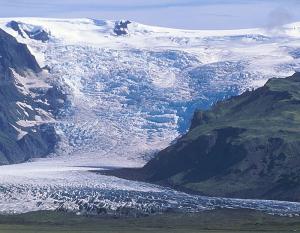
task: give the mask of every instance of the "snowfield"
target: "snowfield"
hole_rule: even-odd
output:
[[[129,209],[135,213],[152,213],[170,210],[196,211],[218,207],[237,207],[258,209],[272,213],[285,214],[300,214],[300,204],[283,202],[209,198],[190,195],[154,185],[98,175],[89,171],[122,167],[140,167],[158,151],[164,148],[188,129],[190,120],[196,108],[207,108],[217,101],[253,88],[261,87],[271,77],[285,77],[294,73],[300,63],[300,22],[278,28],[210,31],[190,31],[155,27],[132,23],[128,25],[128,35],[118,36],[114,33],[114,21],[83,19],[59,19],[15,18],[13,19],[0,19],[0,27],[7,32],[16,37],[19,42],[26,43],[37,59],[41,67],[47,66],[51,70],[45,82],[61,86],[68,92],[72,105],[63,110],[56,122],[56,129],[62,139],[56,153],[49,158],[41,159],[21,164],[0,167],[0,213],[17,213],[38,210],[48,210],[61,209],[80,213],[113,214],[124,214]],[[21,30],[33,32],[43,30],[49,34],[49,41],[44,42],[21,35],[6,25],[13,20],[19,23]]]

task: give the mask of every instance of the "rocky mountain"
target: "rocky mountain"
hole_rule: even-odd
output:
[[[50,113],[55,111],[56,106],[53,102],[53,93],[58,92],[58,89],[48,85],[41,80],[42,71],[35,58],[30,52],[25,44],[18,43],[16,39],[4,31],[0,29],[0,130],[0,165],[23,162],[32,158],[45,156],[53,151],[58,139],[52,124],[54,115]]]
[[[118,21],[115,23],[114,32],[117,36],[126,35],[128,34],[128,25],[132,23],[128,20],[125,21],[121,20],[119,21]]]
[[[172,186],[181,189],[199,193],[203,195],[242,198],[257,198],[300,201],[300,77],[300,73],[296,73],[292,76],[284,79],[271,79],[262,87],[254,91],[248,91],[241,95],[218,103],[209,110],[196,112],[193,118],[190,130],[175,143],[162,151],[140,170],[133,171],[135,178]],[[123,173],[128,175],[128,170],[119,171],[119,175]]]
[[[27,37],[31,39],[40,41],[45,42],[46,42],[50,39],[49,37],[49,33],[40,27],[39,27],[32,25],[25,25],[21,22],[18,22],[13,20],[9,22],[8,22],[6,26],[12,29],[18,33],[22,38],[26,38]]]

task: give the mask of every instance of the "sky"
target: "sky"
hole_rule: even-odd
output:
[[[112,20],[127,19],[146,24],[166,27],[190,29],[234,29],[260,27],[274,27],[291,22],[300,21],[300,0],[0,0],[0,17],[44,17],[67,18],[79,18],[86,17],[96,19],[114,19]]]

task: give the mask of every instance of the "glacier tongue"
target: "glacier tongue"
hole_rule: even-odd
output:
[[[99,211],[105,209],[115,211],[120,207],[143,209],[149,212],[163,211],[169,208],[194,211],[218,206],[252,208],[279,213],[300,213],[300,208],[298,204],[293,203],[215,199],[188,195],[153,185],[97,175],[89,171],[121,167],[129,167],[142,166],[157,151],[167,146],[189,127],[189,121],[196,108],[206,108],[218,100],[241,93],[247,89],[260,87],[270,77],[283,77],[292,73],[299,65],[299,24],[288,25],[281,31],[285,34],[274,34],[261,29],[255,29],[228,31],[186,31],[153,27],[132,23],[128,25],[128,35],[118,36],[113,33],[115,22],[85,19],[51,19],[19,18],[23,26],[33,25],[46,31],[51,35],[47,43],[22,37],[6,26],[10,19],[0,19],[1,27],[29,46],[42,65],[47,65],[54,83],[63,87],[69,92],[72,105],[62,111],[56,125],[57,130],[63,138],[56,155],[50,158],[36,160],[28,163],[1,167],[0,174],[0,212],[23,212],[34,210],[59,208],[75,211]]]
[[[48,60],[54,74],[70,87],[73,94],[74,114],[61,121],[60,129],[66,134],[70,145],[75,149],[84,152],[104,151],[112,158],[127,157],[137,159],[146,153],[163,148],[178,135],[178,128],[179,112],[184,113],[186,105],[192,98],[189,84],[184,77],[184,66],[191,67],[199,62],[194,57],[179,51],[174,53],[172,60],[167,57],[172,52],[154,52],[146,50],[129,49],[121,51],[113,49],[93,48],[81,46],[68,46],[61,48],[54,48],[55,54],[49,54]],[[55,57],[56,64],[51,64]],[[62,59],[57,62],[57,58]]]

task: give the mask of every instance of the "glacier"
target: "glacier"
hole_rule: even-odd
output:
[[[79,213],[114,214],[130,213],[145,214],[169,211],[200,211],[219,207],[228,208],[250,208],[278,214],[300,214],[300,203],[260,200],[245,200],[218,198],[210,198],[187,194],[156,185],[125,180],[96,174],[93,171],[123,167],[141,167],[158,151],[166,147],[180,136],[186,132],[195,109],[202,108],[206,109],[218,101],[261,86],[271,77],[285,77],[292,74],[298,69],[300,62],[300,23],[295,23],[272,29],[261,28],[236,30],[182,30],[149,26],[133,22],[128,25],[128,34],[119,36],[114,33],[115,21],[105,20],[82,19],[8,18],[0,20],[0,27],[27,45],[38,61],[41,67],[47,67],[49,75],[45,76],[43,82],[62,87],[68,94],[71,104],[61,111],[55,123],[56,130],[62,139],[55,153],[47,158],[37,159],[21,164],[2,166],[0,170],[0,213],[19,213],[41,210],[61,210]],[[13,20],[17,22],[21,31],[32,32],[41,31],[49,35],[49,41],[42,41],[13,30],[8,24]]]

